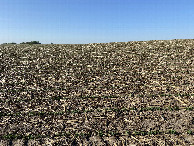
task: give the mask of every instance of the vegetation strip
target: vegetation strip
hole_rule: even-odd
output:
[[[119,112],[123,112],[127,111],[128,112],[132,110],[141,112],[144,111],[157,111],[157,110],[161,111],[165,110],[163,111],[169,111],[167,110],[173,111],[177,111],[183,109],[185,109],[191,111],[194,109],[194,107],[187,107],[183,108],[176,106],[174,107],[163,108],[161,107],[147,107],[139,108],[133,107],[129,109],[125,108],[109,108],[101,109],[97,109],[98,112],[102,112],[103,110],[108,111]],[[38,111],[36,112],[34,111],[26,113],[17,112],[15,113],[6,113],[0,112],[0,117],[5,116],[19,116],[24,115],[33,116],[54,115],[63,115],[65,113],[84,113],[93,112],[96,110],[67,110],[67,111],[51,112],[43,112],[45,111],[38,112]]]
[[[116,131],[106,131],[100,130],[96,131],[96,134],[101,137],[106,136],[127,136],[125,135],[132,136],[136,136],[141,135],[139,136],[154,135],[170,134],[179,135],[183,133],[181,133],[176,131],[171,129],[172,130],[163,131],[159,130],[143,131],[125,131],[124,133],[120,133]],[[54,136],[46,135],[34,135],[30,134],[26,136],[24,135],[18,135],[14,134],[2,135],[0,137],[2,139],[31,139],[46,138],[50,138],[59,137],[63,136],[68,137],[72,135],[75,137],[87,137],[92,135],[92,133],[75,133],[61,132],[57,134],[52,135]],[[188,130],[185,132],[189,135],[194,135],[194,132],[190,130]]]

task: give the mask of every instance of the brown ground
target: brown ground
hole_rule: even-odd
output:
[[[79,45],[0,45],[0,145],[98,145],[194,145],[194,114],[193,110],[194,94],[194,40],[167,40],[163,41],[152,41],[108,43]],[[148,135],[149,130],[153,132]]]

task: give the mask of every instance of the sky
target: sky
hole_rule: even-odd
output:
[[[96,43],[121,42],[135,41],[158,40],[181,39],[194,39],[194,0],[0,0],[0,44],[5,43],[14,42],[18,43],[30,41],[38,41],[44,44],[50,44],[51,42],[57,44],[73,44]]]

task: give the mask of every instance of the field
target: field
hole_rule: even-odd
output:
[[[194,145],[194,114],[193,110],[194,102],[194,40],[162,40],[121,42],[83,44],[45,45],[0,45],[0,145],[86,145],[189,145]]]

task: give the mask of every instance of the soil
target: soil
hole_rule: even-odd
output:
[[[0,45],[0,145],[85,145],[174,145],[194,145],[194,114],[193,110],[194,96],[194,40],[188,39],[179,40],[163,40],[141,41],[103,43],[83,44],[53,44],[45,45],[41,44],[37,45]]]

